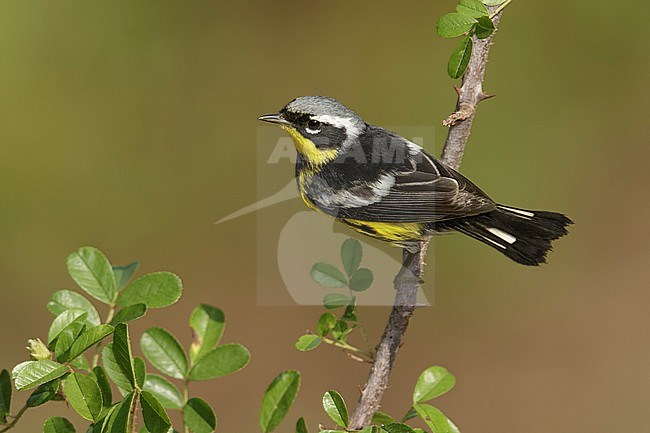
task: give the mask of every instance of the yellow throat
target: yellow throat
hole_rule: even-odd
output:
[[[293,127],[284,125],[281,125],[282,129],[288,132],[292,139],[297,150],[306,160],[312,167],[316,168],[335,158],[337,154],[337,149],[318,149],[316,145],[312,141],[305,137]]]

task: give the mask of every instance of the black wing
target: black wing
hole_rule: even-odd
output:
[[[373,203],[361,205],[353,200],[343,201],[336,206],[324,210],[335,217],[378,222],[432,222],[480,214],[494,210],[497,206],[485,193],[462,175],[438,161],[421,148],[409,143],[409,147],[412,151],[403,165],[396,171],[390,172],[389,176],[393,176],[394,182],[388,191],[383,190],[383,196]],[[349,193],[367,200],[373,196],[377,197],[376,185],[366,184],[346,189]],[[389,183],[393,179],[385,178]]]

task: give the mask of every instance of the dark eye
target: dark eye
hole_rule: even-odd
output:
[[[321,122],[314,120],[309,120],[307,126],[308,130],[316,132],[319,131],[321,127]]]

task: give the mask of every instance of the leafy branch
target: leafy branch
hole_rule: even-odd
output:
[[[30,359],[14,367],[10,375],[7,370],[0,371],[0,433],[13,429],[27,410],[52,401],[66,401],[75,412],[90,423],[88,433],[130,433],[136,431],[140,413],[144,425],[139,432],[160,433],[174,432],[167,410],[178,410],[182,412],[184,432],[209,433],[216,429],[217,418],[208,402],[198,398],[190,398],[188,386],[192,382],[210,380],[239,371],[247,365],[251,356],[245,347],[237,343],[220,344],[225,325],[225,316],[219,308],[201,304],[192,311],[189,323],[195,337],[188,355],[173,334],[160,327],[151,327],[141,335],[140,347],[147,361],[163,375],[148,373],[146,361],[133,355],[128,323],[143,317],[149,309],[168,307],[177,302],[183,292],[180,278],[170,272],[153,272],[131,281],[138,265],[112,266],[103,253],[93,247],[83,247],[69,255],[67,263],[69,273],[82,290],[107,306],[108,312],[103,324],[95,306],[82,294],[68,290],[56,291],[46,306],[55,316],[47,334],[47,343],[36,338],[29,341]],[[75,433],[75,427],[65,417],[55,416],[45,421],[43,433]],[[15,416],[11,417],[12,381],[18,391],[35,389]],[[179,390],[169,379],[183,381],[183,395]],[[86,357],[93,351],[92,364]],[[114,387],[121,397],[114,399]],[[110,335],[113,341],[104,344]]]
[[[301,336],[296,344],[296,348],[301,351],[311,351],[323,343],[342,349],[350,358],[363,362],[372,362],[374,358],[374,353],[370,346],[356,306],[357,294],[370,289],[375,277],[370,269],[360,267],[363,255],[362,247],[359,241],[355,239],[348,239],[342,243],[340,254],[344,272],[334,265],[321,262],[314,264],[311,270],[311,278],[322,286],[328,288],[346,288],[348,293],[329,293],[323,297],[323,306],[330,311],[322,314],[318,320],[315,332],[309,330]],[[349,336],[355,329],[359,329],[365,348],[356,347],[348,342]],[[338,318],[331,311],[344,309]]]

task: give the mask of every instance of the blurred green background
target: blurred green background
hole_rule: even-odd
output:
[[[0,6],[0,183],[1,367],[10,368],[26,358],[26,339],[46,334],[51,317],[44,307],[53,290],[74,287],[64,268],[67,254],[83,244],[100,247],[115,264],[139,259],[142,272],[171,269],[183,278],[186,292],[180,303],[168,310],[152,311],[132,332],[161,323],[188,344],[187,315],[199,301],[223,307],[229,320],[224,341],[238,341],[250,347],[253,362],[243,372],[192,389],[215,405],[221,432],[256,432],[260,398],[269,381],[281,370],[295,367],[303,372],[303,388],[290,417],[306,416],[312,428],[327,421],[319,402],[326,389],[337,388],[352,404],[368,370],[329,347],[305,354],[293,350],[294,340],[317,319],[320,308],[258,306],[256,299],[256,214],[215,226],[215,220],[256,200],[256,116],[277,110],[296,95],[326,94],[337,98],[378,125],[435,125],[438,144],[446,134],[440,122],[452,109],[456,99],[445,66],[455,42],[438,38],[433,31],[438,16],[454,8],[453,1],[373,2],[119,1],[107,2],[6,0]],[[646,43],[648,6],[643,2],[548,1],[513,2],[505,12],[490,58],[484,90],[499,96],[481,105],[461,171],[498,200],[516,206],[564,211],[577,222],[569,237],[558,242],[548,265],[536,270],[517,266],[487,248],[460,236],[445,237],[437,243],[436,266],[427,269],[427,280],[436,280],[436,304],[415,314],[382,408],[398,416],[405,410],[418,373],[432,364],[443,364],[458,376],[458,386],[437,404],[465,433],[486,431],[565,432],[646,431],[650,391],[649,288],[648,113],[650,55]],[[62,412],[81,425],[73,412],[57,405],[31,410],[15,432],[37,432],[48,415]],[[373,341],[381,335],[388,308],[366,308],[361,311]],[[281,278],[270,273],[264,283],[278,288]]]

